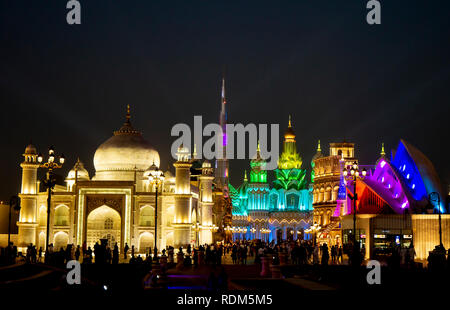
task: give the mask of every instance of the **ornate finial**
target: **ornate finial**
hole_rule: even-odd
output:
[[[130,120],[130,106],[131,105],[127,104],[127,112],[126,117],[128,123]]]
[[[292,127],[291,124],[291,115],[289,115],[289,122],[288,127],[291,128]]]
[[[384,147],[384,143],[382,143],[382,146],[380,154],[383,158],[385,155],[386,155]]]
[[[247,172],[248,171],[244,170],[244,182],[248,181],[247,176]]]
[[[196,145],[197,144],[194,144],[194,148],[192,156],[193,156],[194,159],[197,155],[196,146]]]
[[[318,140],[318,143],[317,152],[321,152],[320,140]]]

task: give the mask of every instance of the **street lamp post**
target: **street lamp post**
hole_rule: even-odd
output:
[[[439,193],[435,192],[431,192],[429,195],[429,200],[432,201],[437,201],[438,211],[439,232],[439,245],[442,249],[443,248],[442,237],[441,217],[440,198],[440,197]]]
[[[11,210],[14,205],[14,210],[17,212],[19,212],[21,207],[20,206],[20,198],[17,196],[13,196],[10,199],[9,208],[9,212],[8,231],[8,242],[7,244],[8,248],[10,244],[11,226]]]
[[[344,167],[343,172],[344,177],[346,181],[353,181],[353,194],[349,194],[349,198],[353,201],[353,240],[353,245],[354,245],[352,262],[355,266],[358,265],[357,260],[357,254],[360,250],[359,244],[359,240],[357,244],[356,233],[356,205],[358,197],[356,190],[356,182],[358,178],[363,179],[366,175],[368,171],[364,168],[361,172],[362,177],[360,175],[359,168],[356,160],[352,165],[348,167]]]
[[[155,185],[155,225],[154,246],[154,255],[153,259],[154,261],[158,261],[157,250],[157,227],[158,195],[158,190],[159,186],[164,180],[164,173],[153,163],[149,170],[149,174],[148,178],[150,183]]]
[[[65,159],[64,155],[62,153],[59,159],[59,164],[56,160],[55,152],[52,146],[49,149],[49,154],[47,162],[43,163],[43,157],[40,153],[38,156],[39,167],[47,169],[46,177],[43,181],[44,187],[48,190],[47,203],[47,218],[46,237],[45,258],[45,262],[48,263],[49,255],[48,251],[49,239],[50,216],[51,210],[51,199],[52,191],[56,184],[56,179],[54,178],[53,171],[55,169],[61,168],[64,163]]]

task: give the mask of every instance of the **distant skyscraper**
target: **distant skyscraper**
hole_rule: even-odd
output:
[[[221,104],[220,118],[219,120],[223,133],[223,141],[222,139],[223,147],[223,159],[216,159],[216,167],[215,174],[216,182],[218,186],[224,189],[228,189],[228,181],[229,165],[227,157],[226,159],[227,135],[226,131],[227,117],[226,103],[225,88],[225,78],[222,79]]]

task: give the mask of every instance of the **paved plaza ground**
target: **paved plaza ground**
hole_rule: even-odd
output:
[[[175,264],[169,265],[166,275],[160,278],[156,287],[148,285],[149,266],[145,264],[135,264],[121,263],[117,265],[110,265],[82,264],[82,282],[81,289],[88,291],[109,291],[113,292],[126,291],[141,292],[151,294],[163,290],[211,291],[211,287],[209,282],[211,273],[218,275],[223,267],[228,277],[228,289],[232,291],[243,291],[296,292],[300,294],[309,291],[319,290],[324,291],[352,288],[362,288],[377,289],[369,286],[366,282],[367,269],[363,267],[355,274],[348,265],[331,265],[326,268],[308,265],[301,267],[289,264],[281,268],[282,278],[274,280],[271,276],[261,277],[261,264],[254,264],[252,256],[247,261],[247,265],[237,264],[232,264],[231,257],[226,255],[221,266],[204,265],[195,268],[191,266],[177,269]],[[63,267],[55,267],[42,264],[27,264],[22,262],[14,265],[0,267],[0,289],[39,289],[54,292],[73,290],[73,286],[67,285],[66,278],[67,271]],[[382,288],[415,288],[419,285],[425,287],[437,286],[442,281],[446,283],[447,275],[431,275],[426,269],[416,270],[403,270],[393,271],[383,267],[382,272]]]

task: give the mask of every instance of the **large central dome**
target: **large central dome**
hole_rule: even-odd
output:
[[[159,167],[160,161],[159,154],[143,137],[141,133],[133,128],[130,121],[129,107],[128,107],[126,120],[122,127],[118,130],[114,131],[114,135],[107,140],[97,148],[94,157],[94,164],[96,172],[94,179],[101,180],[108,180],[129,179],[133,177],[134,171],[142,172],[154,163]]]

